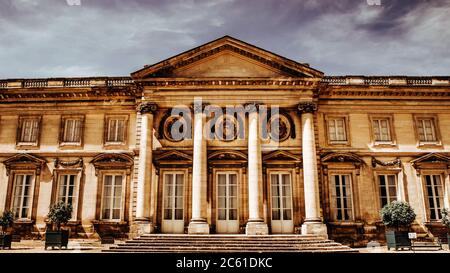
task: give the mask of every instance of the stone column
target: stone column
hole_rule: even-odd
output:
[[[247,105],[246,109],[249,113],[248,140],[248,190],[249,218],[246,227],[246,235],[264,235],[268,234],[268,227],[262,216],[263,206],[262,193],[263,195],[262,178],[262,159],[260,137],[260,123],[258,111],[258,105],[254,103]]]
[[[137,109],[141,114],[141,132],[139,148],[139,159],[137,183],[136,214],[135,222],[136,222],[138,234],[149,233],[153,232],[153,225],[151,222],[150,207],[150,203],[152,176],[152,159],[153,137],[153,116],[157,108],[156,104],[148,102],[144,102],[139,105]]]
[[[301,114],[302,124],[302,149],[303,171],[304,187],[305,209],[305,220],[302,226],[302,234],[327,235],[327,229],[325,224],[323,224],[320,213],[320,200],[319,191],[318,170],[317,166],[314,124],[314,119],[313,112],[317,110],[317,105],[312,102],[303,102],[298,105],[298,109]]]
[[[207,189],[207,145],[204,133],[205,117],[203,106],[200,104],[196,103],[193,105],[194,111],[194,127],[193,150],[193,159],[192,182],[192,218],[188,228],[188,234],[209,234],[209,226],[206,219]]]

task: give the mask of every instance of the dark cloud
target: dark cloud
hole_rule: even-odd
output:
[[[373,74],[448,75],[450,65],[447,46],[450,42],[450,18],[450,0],[389,0],[381,0],[382,6],[369,6],[366,0],[208,0],[176,0],[166,1],[148,0],[81,0],[82,6],[69,6],[65,0],[0,0],[0,78],[114,75],[126,75],[146,64],[151,64],[224,35],[230,35],[292,59],[308,63],[327,74]]]

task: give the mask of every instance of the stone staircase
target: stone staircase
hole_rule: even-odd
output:
[[[304,235],[277,235],[257,236],[235,235],[194,235],[152,234],[147,234],[124,242],[111,247],[103,252],[133,252],[156,253],[268,253],[309,252],[358,252],[358,251],[320,236]]]

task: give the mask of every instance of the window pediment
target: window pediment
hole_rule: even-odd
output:
[[[450,157],[441,153],[430,153],[415,159],[410,162],[414,168],[418,169],[425,168],[446,168],[450,169]]]
[[[40,174],[40,172],[46,161],[34,155],[23,153],[25,154],[17,154],[3,161],[3,163],[6,167],[7,175],[9,175],[11,169],[29,169],[36,170],[37,174]]]
[[[167,161],[165,162],[172,161],[177,161],[191,163],[192,161],[192,156],[189,155],[185,153],[178,151],[170,151],[163,153],[155,157],[155,161],[159,162],[162,161]]]
[[[247,160],[247,155],[239,151],[215,151],[208,156],[208,162],[209,160],[216,161],[224,161],[228,160],[237,161],[242,161],[246,162]]]
[[[94,166],[96,170],[96,175],[98,175],[98,170],[110,170],[125,169],[127,172],[127,174],[131,173],[131,170],[134,163],[134,160],[132,156],[127,154],[121,153],[103,153],[94,157],[91,162]]]
[[[282,151],[278,150],[278,151],[273,152],[263,156],[263,161],[288,161],[293,162],[291,161],[297,162],[301,162],[301,157],[286,151]]]
[[[358,155],[351,153],[333,153],[335,152],[327,154],[326,155],[322,157],[321,162],[324,163],[347,163],[360,164],[364,164],[364,162]]]

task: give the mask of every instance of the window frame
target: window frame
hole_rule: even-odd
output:
[[[427,189],[426,180],[425,176],[440,176],[441,188],[443,194],[441,200],[441,210],[446,207],[445,206],[446,192],[445,183],[445,179],[447,174],[445,172],[439,171],[428,170],[426,171],[421,171],[420,176],[422,183],[423,197],[424,205],[426,212],[425,211],[426,218],[428,222],[440,222],[441,220],[440,214],[437,214],[439,218],[437,219],[431,219],[431,208],[429,202],[429,198]],[[432,196],[434,204],[436,201],[436,197],[438,196]],[[434,178],[432,182],[435,182]],[[437,207],[433,209],[437,210]]]
[[[384,176],[386,185],[385,184],[386,189],[389,181],[385,179],[389,176],[394,176],[395,178],[395,192],[396,192],[394,201],[398,201],[402,199],[400,195],[399,182],[398,172],[394,171],[389,172],[387,171],[382,171],[378,172],[375,172],[375,177],[377,189],[379,206],[380,210],[383,208],[381,192],[381,187],[379,178],[380,176]],[[387,196],[385,196],[387,199],[387,204],[389,204],[393,201],[390,201],[390,196],[387,188]]]
[[[294,202],[295,198],[294,178],[294,174],[292,170],[288,169],[286,170],[282,170],[274,169],[267,172],[268,181],[267,185],[268,199],[270,199],[269,216],[270,221],[294,221],[296,210]],[[291,220],[284,220],[286,219],[281,220],[283,212],[283,209],[287,209],[283,206],[278,208],[280,215],[280,219],[276,220],[273,219],[273,198],[272,183],[273,183],[272,179],[272,175],[278,176],[278,180],[282,175],[289,175],[289,184],[291,193],[290,200]],[[281,182],[280,180],[278,188],[283,186],[280,186]],[[281,196],[278,196],[281,203]],[[282,196],[285,197],[287,196]]]
[[[85,119],[85,115],[62,115],[61,118],[60,128],[59,141],[59,147],[62,148],[72,148],[83,147],[84,143],[84,135]],[[69,120],[78,120],[81,122],[79,136],[80,134],[80,138],[78,142],[69,142],[65,141],[64,137],[66,132],[65,130],[66,128],[66,122]]]
[[[418,147],[423,148],[428,148],[426,147],[434,148],[437,146],[442,146],[442,138],[440,132],[438,117],[437,115],[433,114],[415,114],[413,115],[414,119],[414,125],[415,133],[417,144]],[[436,140],[432,141],[428,141],[420,140],[419,127],[419,123],[421,120],[425,120],[426,119],[431,119]]]
[[[324,115],[325,123],[325,133],[327,141],[327,144],[331,146],[350,146],[351,140],[350,129],[349,120],[349,116],[346,114],[326,114]],[[330,122],[331,120],[335,120],[338,119],[343,119],[344,123],[344,131],[346,139],[344,140],[331,140],[330,134],[329,131],[330,127]]]
[[[113,223],[116,222],[120,222],[118,223],[125,221],[125,214],[126,204],[127,180],[128,178],[126,172],[122,171],[106,171],[101,173],[101,183],[100,206],[99,215],[98,219],[103,222],[109,222]],[[105,177],[111,175],[115,177],[118,176],[122,176],[122,186],[120,210],[120,218],[118,219],[112,219],[104,218],[103,216],[105,192],[104,190],[105,188]]]
[[[331,220],[334,222],[344,223],[349,222],[355,222],[357,217],[356,214],[356,208],[355,206],[356,202],[355,198],[353,180],[354,182],[355,177],[354,173],[351,171],[331,171],[328,175],[329,198],[330,202],[329,207]],[[347,190],[347,194],[350,192],[351,196],[351,207],[352,205],[351,212],[351,217],[347,220],[337,219],[337,212],[338,208],[334,209],[332,204],[335,199],[333,199],[333,193],[331,188],[334,184],[335,182],[333,179],[334,176],[348,176],[350,180],[349,183],[350,187],[350,191]]]
[[[107,114],[109,115],[105,115],[104,122],[104,134],[103,139],[104,147],[107,148],[122,148],[127,145],[129,130],[129,115],[125,114]],[[109,124],[110,120],[114,120],[115,119],[120,120],[124,120],[124,132],[123,141],[111,142],[113,141],[108,141],[109,129]]]
[[[42,125],[42,115],[20,115],[18,118],[18,122],[16,136],[16,148],[19,149],[39,149],[40,144],[40,140]],[[22,134],[24,127],[24,121],[30,119],[37,120],[37,127],[36,140],[32,142],[30,142],[22,141]]]
[[[389,147],[396,146],[397,144],[394,123],[394,118],[392,114],[385,114],[381,115],[377,114],[369,114],[369,118],[370,126],[369,124],[372,146],[381,147]],[[389,132],[390,140],[382,141],[384,140],[377,140],[375,134],[374,121],[377,120],[387,120],[388,122],[388,128]]]
[[[14,171],[12,175],[13,175],[12,180],[12,185],[10,201],[9,208],[13,213],[15,213],[14,206],[15,197],[16,193],[16,189],[17,177],[21,175],[30,175],[31,177],[31,182],[29,190],[29,194],[28,194],[30,198],[29,203],[29,209],[27,217],[21,217],[15,218],[15,215],[14,217],[14,221],[31,221],[33,217],[33,216],[34,194],[35,196],[34,190],[36,182],[36,176],[35,172],[29,171]],[[22,210],[23,204],[23,192],[22,190],[21,203],[20,207]]]
[[[69,221],[78,221],[79,219],[80,197],[81,182],[82,176],[82,172],[78,170],[56,170],[57,173],[55,182],[56,182],[54,195],[53,199],[53,203],[59,201],[59,198],[60,184],[62,176],[67,175],[75,175],[75,183],[76,195],[75,193],[76,199],[76,205],[72,204],[73,211],[72,213],[72,217]]]
[[[162,217],[162,221],[182,221],[184,222],[186,218],[186,203],[188,198],[186,198],[187,182],[186,172],[183,170],[164,170],[161,175],[162,183],[162,197],[161,201],[162,213],[161,211]],[[164,200],[166,196],[166,185],[165,176],[170,174],[173,179],[173,175],[177,175],[179,174],[183,175],[183,186],[182,195],[183,201],[182,199],[183,208],[182,219],[165,219],[165,215],[164,214],[166,207],[165,201]],[[171,208],[171,209],[173,213],[176,208],[176,204],[171,204],[175,206]]]

